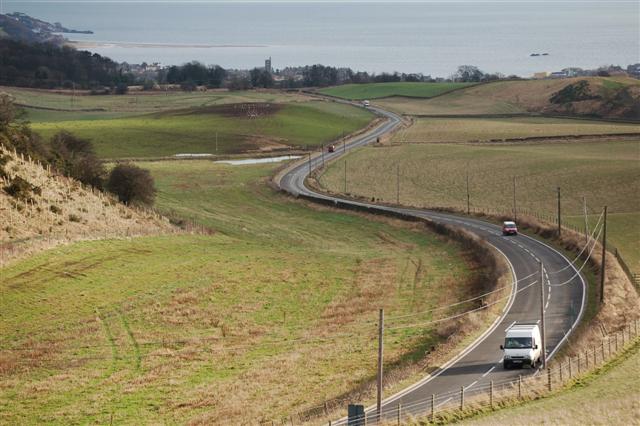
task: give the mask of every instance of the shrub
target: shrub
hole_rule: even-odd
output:
[[[59,207],[55,205],[50,205],[50,211],[54,213],[55,214],[60,214],[62,211],[63,210]]]
[[[126,204],[134,204],[149,205],[153,204],[156,192],[153,178],[148,170],[143,169],[129,163],[122,163],[113,168],[109,176],[107,183],[107,189],[116,195],[120,201]]]
[[[27,181],[19,176],[16,176],[11,182],[11,183],[3,188],[6,193],[15,198],[19,200],[27,200],[31,199],[31,193],[35,191],[40,189],[32,185]]]
[[[73,214],[69,214],[68,218],[70,222],[80,222],[81,220],[80,216]]]
[[[52,164],[64,174],[78,180],[83,183],[98,188],[102,188],[105,173],[104,166],[95,153],[92,145],[89,140],[79,138],[70,133],[65,131],[61,131],[52,137],[51,141],[52,155]]]

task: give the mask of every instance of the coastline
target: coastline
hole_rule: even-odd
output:
[[[65,44],[78,49],[109,48],[119,47],[124,48],[201,48],[205,49],[212,48],[267,48],[267,45],[252,45],[216,44],[183,44],[161,43],[124,42],[89,41],[68,40]]]

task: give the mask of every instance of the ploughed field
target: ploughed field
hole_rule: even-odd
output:
[[[251,152],[260,153],[309,148],[321,145],[364,127],[373,119],[373,114],[362,108],[316,100],[298,95],[275,92],[210,92],[154,94],[139,94],[98,96],[63,94],[11,88],[10,92],[20,104],[27,105],[27,117],[32,123],[32,128],[46,139],[62,129],[92,141],[98,155],[105,158],[136,158],[173,156],[177,154],[213,154],[224,155]]]
[[[435,312],[394,320],[394,316],[420,312],[475,294],[465,284],[474,278],[461,247],[410,225],[313,207],[292,200],[264,186],[264,181],[278,165],[228,166],[205,161],[144,162],[157,180],[159,209],[185,217],[209,228],[202,234],[83,242],[47,251],[3,269],[0,290],[0,422],[9,424],[62,423],[137,423],[142,417],[146,422],[235,424],[281,418],[322,405],[325,399],[335,398],[375,379],[377,309],[384,306],[389,324],[428,321]],[[390,374],[423,357],[430,347],[447,336],[447,329],[423,325],[387,334],[385,352],[386,368]]]
[[[398,197],[401,204],[424,207],[443,207],[466,211],[467,207],[466,179],[468,174],[471,209],[510,212],[513,206],[513,179],[516,178],[516,208],[544,214],[549,221],[555,217],[557,209],[557,187],[561,187],[563,222],[583,227],[583,197],[586,197],[591,228],[604,205],[608,205],[608,241],[619,248],[624,258],[634,271],[640,271],[640,172],[638,166],[640,158],[640,138],[613,138],[539,143],[487,144],[421,144],[399,143],[388,146],[365,147],[331,164],[319,179],[320,185],[334,192],[342,192],[395,204]],[[459,132],[460,128],[452,127],[451,133]],[[400,133],[395,139],[403,139]],[[345,163],[346,167],[346,192],[345,185]]]

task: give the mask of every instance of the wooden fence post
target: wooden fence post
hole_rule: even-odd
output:
[[[464,386],[461,386],[460,395],[460,409],[463,410],[464,406]]]
[[[494,387],[493,385],[494,383],[492,379],[490,382],[490,406],[493,410],[494,404]]]
[[[431,399],[431,421],[433,422],[435,418],[435,394],[432,394]]]
[[[519,399],[522,399],[522,375],[519,375],[518,378],[518,395]]]
[[[572,370],[572,359],[573,358],[569,357],[569,378],[571,379],[573,377]]]
[[[551,368],[547,369],[548,385],[548,390],[551,391],[552,389],[552,385]]]
[[[402,406],[401,403],[398,403],[397,414],[397,425],[400,426],[401,424],[401,410]]]

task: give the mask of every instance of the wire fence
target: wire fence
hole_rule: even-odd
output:
[[[498,380],[480,379],[472,384],[442,393],[433,394],[404,403],[402,396],[398,401],[383,404],[380,414],[373,408],[368,409],[362,415],[349,418],[345,417],[338,420],[330,420],[345,414],[345,405],[329,401],[302,414],[296,414],[277,420],[270,420],[260,423],[264,425],[290,425],[310,422],[332,426],[396,425],[432,422],[436,423],[469,415],[481,410],[492,409],[522,401],[536,399],[550,394],[591,373],[620,354],[638,341],[638,330],[640,325],[637,318],[616,332],[604,336],[599,342],[573,356],[566,356],[556,362],[552,362],[547,369],[523,369],[522,373]]]

